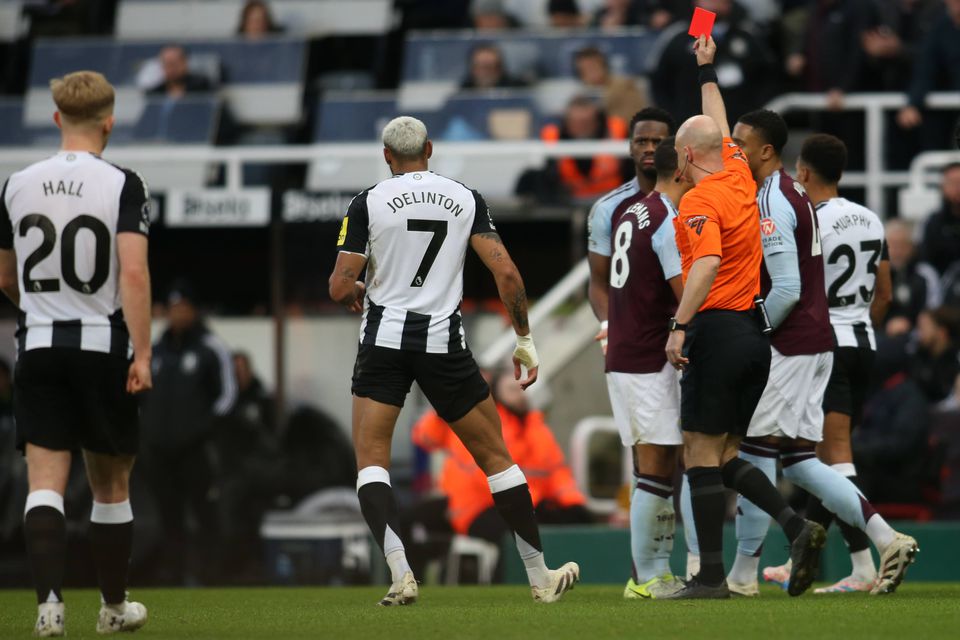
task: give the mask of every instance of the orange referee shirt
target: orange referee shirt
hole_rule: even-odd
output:
[[[730,138],[723,138],[723,159],[724,169],[703,179],[681,199],[678,217],[674,219],[676,241],[681,255],[683,280],[685,285],[691,265],[698,259],[712,255],[719,256],[721,261],[716,278],[700,310],[721,309],[743,311],[754,307],[754,297],[760,292],[760,270],[762,251],[755,183],[743,152]]]

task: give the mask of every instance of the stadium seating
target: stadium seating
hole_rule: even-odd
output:
[[[244,0],[179,0],[175,3],[170,0],[125,0],[119,4],[116,25],[117,38],[129,40],[154,40],[158,38],[183,39],[217,39],[230,37],[235,34]],[[388,30],[392,13],[392,0],[273,0],[270,5],[274,18],[289,34],[304,35],[335,34],[379,34]],[[177,5],[175,10],[170,10],[173,4]]]
[[[237,121],[241,123],[279,125],[296,123],[301,118],[306,66],[306,40],[292,38],[270,38],[258,41],[211,41],[186,44],[191,57],[216,57],[222,69],[223,92]],[[138,73],[146,62],[152,59],[168,41],[121,42],[110,39],[41,40],[34,46],[25,113],[25,125],[47,124],[52,105],[48,87],[49,79],[81,68],[101,71],[117,87],[118,99],[117,119],[121,123],[131,123],[139,116],[140,110],[128,108],[142,91],[136,85]]]

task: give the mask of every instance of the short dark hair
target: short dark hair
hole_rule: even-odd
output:
[[[787,142],[789,133],[786,123],[778,113],[767,109],[758,109],[745,114],[739,118],[738,122],[753,128],[766,144],[770,144],[779,157]]]
[[[661,122],[667,125],[669,135],[673,135],[676,130],[676,124],[674,119],[670,113],[664,109],[653,106],[642,108],[633,116],[629,124],[629,135],[632,139],[633,131],[637,123],[644,121],[652,121]]]
[[[951,339],[955,340],[960,334],[960,310],[952,307],[942,306],[931,310],[926,311],[935,324],[946,330]]]
[[[822,179],[829,184],[835,184],[839,182],[847,164],[847,149],[843,141],[832,135],[819,133],[809,136],[804,142],[801,149],[800,160],[818,175]]]
[[[573,57],[575,62],[585,58],[598,58],[602,59],[605,65],[608,65],[606,54],[601,49],[594,45],[587,45],[576,50]]]
[[[675,148],[675,137],[671,135],[661,141],[654,153],[654,165],[658,179],[668,179],[674,177],[679,165],[678,160],[678,155]]]
[[[549,0],[547,8],[547,15],[558,14],[581,14],[580,9],[576,0]]]

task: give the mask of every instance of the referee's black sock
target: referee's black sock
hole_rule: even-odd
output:
[[[98,581],[103,599],[106,604],[119,604],[125,601],[129,564],[132,550],[133,532],[133,514],[129,499],[122,502],[113,504],[94,502],[91,515],[90,540],[98,576]]]
[[[723,482],[725,486],[738,492],[778,522],[791,542],[799,536],[805,525],[804,519],[795,513],[777,489],[763,473],[753,465],[736,456],[721,467]]]
[[[701,583],[712,586],[720,585],[726,579],[722,556],[723,532],[723,524],[726,507],[725,493],[723,480],[719,467],[693,467],[687,469],[686,474],[689,480],[691,501],[700,552],[700,571],[698,575]]]
[[[62,588],[64,572],[66,541],[66,530],[62,496],[51,490],[39,490],[30,493],[27,497],[24,520],[24,531],[27,553],[34,581],[38,604],[62,601]]]

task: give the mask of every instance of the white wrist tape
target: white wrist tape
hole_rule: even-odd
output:
[[[608,327],[609,323],[608,320],[603,320],[600,324],[601,330],[605,332],[608,331]],[[603,337],[600,341],[601,347],[605,350],[607,346],[608,342],[608,337]]]
[[[532,337],[532,333],[525,336],[516,335],[517,345],[513,355],[526,369],[531,369],[539,366],[539,361],[536,349]]]

